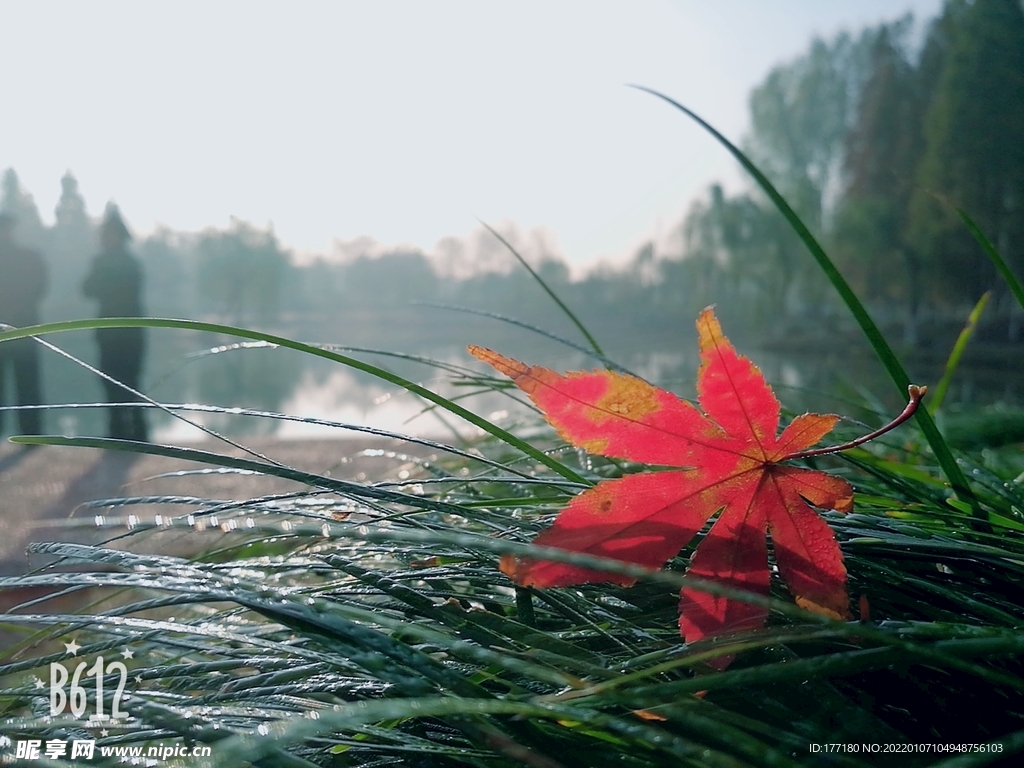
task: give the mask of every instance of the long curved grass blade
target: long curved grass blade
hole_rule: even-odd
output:
[[[262,418],[335,428],[419,445],[516,474],[525,479],[532,477],[528,471],[521,471],[508,464],[493,460],[481,454],[465,451],[449,444],[379,428],[313,417],[296,416],[272,411],[191,403],[161,403],[157,406],[146,403],[124,403],[133,407],[150,408],[173,412],[182,411]],[[0,406],[0,411],[33,409],[38,410],[74,410],[107,409],[111,403],[74,403],[21,406]]]
[[[600,362],[610,369],[639,378],[636,374],[600,353],[519,319],[492,312],[454,305],[423,302],[418,305],[475,315],[489,318],[524,329],[545,337],[582,353]]]
[[[472,373],[472,369],[456,365],[415,354],[397,352],[376,348],[358,347],[329,343],[311,343],[310,345],[336,352],[349,353],[371,354],[414,362],[443,370],[456,375],[468,375]],[[257,349],[275,349],[277,345],[264,342],[238,342],[196,351],[185,355],[185,359],[190,361],[224,353]]]
[[[1024,286],[1014,273],[998,251],[969,215],[961,209],[957,208],[956,212],[993,263],[1007,284],[1020,305],[1024,310]]]
[[[96,318],[87,320],[66,321],[29,326],[0,332],[0,343],[9,340],[69,331],[125,327],[172,328],[230,335],[266,342],[329,360],[367,373],[395,385],[438,405],[524,453],[572,482],[592,483],[574,470],[509,432],[446,398],[422,386],[380,367],[360,360],[288,338],[234,326],[190,320],[162,318]]]
[[[319,734],[352,728],[355,724],[423,717],[438,717],[464,715],[510,715],[526,720],[548,719],[591,724],[632,736],[640,743],[647,743],[654,752],[663,752],[677,761],[700,757],[702,763],[720,767],[736,763],[668,732],[645,725],[639,720],[628,721],[602,713],[579,708],[562,707],[526,702],[494,700],[464,700],[451,697],[424,697],[412,699],[388,699],[341,705],[323,712],[316,720],[295,718],[269,726],[265,735],[239,734],[219,744],[214,756],[198,761],[176,762],[169,765],[214,767],[235,766],[271,754],[273,745],[286,745],[306,740]],[[790,767],[798,764],[780,755],[773,765]],[[561,765],[549,761],[533,765]],[[774,750],[763,750],[775,757]]]
[[[905,639],[898,629],[887,630],[870,624],[839,621],[804,609],[790,602],[749,592],[671,571],[650,569],[617,560],[557,548],[520,543],[492,536],[441,529],[430,530],[323,522],[291,522],[279,524],[257,522],[245,528],[248,533],[262,533],[279,536],[308,537],[319,540],[349,539],[390,544],[404,542],[456,548],[471,552],[486,552],[562,562],[572,565],[624,575],[637,580],[671,587],[676,590],[686,587],[760,606],[806,624],[829,628],[836,632],[877,642],[897,649],[909,658],[961,670],[998,684],[1024,691],[1024,681],[1011,673],[997,671],[963,659],[943,647]],[[143,578],[140,574],[78,573],[53,573],[37,576],[0,578],[0,587],[64,584],[130,586],[126,581]],[[160,524],[142,520],[133,520],[134,530],[165,530],[189,525],[173,518],[165,518]],[[729,647],[716,642],[715,655],[729,653]],[[62,544],[45,545],[65,552]],[[107,521],[114,526],[124,526],[125,522]],[[39,551],[47,550],[36,545]]]
[[[737,147],[716,129],[693,111],[660,92],[643,86],[633,85],[637,89],[648,93],[667,102],[695,121],[727,149],[754,178],[798,235],[852,314],[903,397],[912,382],[882,333],[850,286],[813,235],[798,215],[759,168]],[[987,526],[987,515],[978,504],[977,500],[946,441],[926,408],[919,408],[916,413],[917,422],[956,495],[971,505],[975,517]]]
[[[946,363],[943,374],[932,397],[929,409],[933,415],[940,409],[964,351],[973,335],[981,316],[991,297],[991,290],[982,295],[970,313],[966,324],[959,334]]]
[[[552,299],[567,317],[576,325],[593,349],[599,355],[604,356],[602,349],[584,325],[560,298],[546,283],[540,276],[503,236],[487,223],[481,220],[481,224],[497,238],[515,257],[534,279]]]
[[[12,442],[30,445],[49,445],[75,447],[86,447],[159,456],[234,468],[278,477],[314,487],[333,491],[353,497],[433,509],[452,514],[463,514],[463,508],[457,505],[388,490],[380,486],[357,483],[308,472],[277,464],[271,464],[244,458],[239,458],[196,449],[108,438],[49,436],[14,436]]]
[[[259,459],[272,460],[244,445],[200,423],[192,421],[183,416],[164,409],[159,402],[140,391],[131,387],[101,370],[44,339],[35,336],[35,341],[50,350],[92,373],[102,379],[115,384],[149,406],[157,408],[216,439],[228,444]],[[0,328],[10,327],[0,323]]]

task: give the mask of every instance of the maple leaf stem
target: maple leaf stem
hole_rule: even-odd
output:
[[[927,387],[910,384],[908,388],[909,401],[903,411],[892,421],[880,428],[868,434],[846,443],[840,445],[803,451],[787,455],[782,460],[802,459],[816,456],[829,455],[841,452],[859,446],[876,438],[897,427],[912,417],[917,410],[922,399],[927,391]]]

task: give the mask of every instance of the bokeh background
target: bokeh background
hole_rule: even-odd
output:
[[[18,216],[17,239],[46,255],[52,281],[42,310],[45,321],[92,316],[96,308],[80,294],[105,204],[116,200],[135,238],[131,246],[144,265],[147,313],[241,324],[311,341],[409,354],[465,365],[464,344],[479,343],[560,368],[591,366],[594,362],[522,327],[462,310],[500,314],[578,341],[578,333],[481,220],[502,234],[591,328],[611,357],[684,395],[694,375],[692,319],[713,302],[727,330],[798,407],[820,396],[868,404],[894,395],[846,314],[787,225],[713,139],[663,102],[625,85],[654,87],[698,111],[759,163],[818,235],[903,356],[916,381],[934,382],[971,308],[988,289],[994,293],[949,396],[954,407],[1014,408],[1024,400],[1021,312],[946,203],[965,207],[1018,271],[1024,262],[1024,15],[1018,0],[723,1],[647,3],[136,3],[4,2],[0,208]],[[231,348],[233,339],[151,330],[145,391],[166,402],[201,402],[335,418],[425,434],[448,429],[415,403],[358,375],[274,349]],[[48,403],[100,401],[96,376],[50,353],[43,368]],[[228,431],[297,437],[315,434],[314,427],[210,416],[208,422]],[[102,434],[99,411],[47,412],[49,432]],[[445,373],[408,360],[376,357],[404,375],[445,389]],[[92,336],[67,334],[53,340],[81,359],[96,361]],[[189,439],[194,433],[157,416],[158,439]]]

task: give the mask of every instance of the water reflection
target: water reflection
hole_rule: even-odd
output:
[[[468,436],[474,430],[458,418],[374,377],[326,360],[269,345],[243,349],[230,338],[211,346],[209,336],[153,329],[146,392],[156,400],[171,403],[198,403],[276,412],[367,426],[419,436],[451,438],[453,432]],[[902,400],[880,364],[869,353],[838,348],[805,355],[739,347],[757,363],[790,411],[831,411],[866,419],[871,408],[899,409]],[[527,412],[510,393],[471,394],[479,389],[458,385],[458,377],[446,370],[403,359],[361,354],[356,355],[443,395],[456,398],[474,412],[510,423],[523,418]],[[947,404],[1024,406],[1024,373],[1017,365],[964,366],[959,370],[947,398]],[[698,361],[695,349],[625,349],[609,350],[609,356],[642,377],[685,397],[694,398]],[[342,438],[352,433],[327,426],[219,413],[189,413],[187,417],[220,432],[239,437],[272,434],[283,439]],[[102,398],[96,375],[53,353],[43,355],[47,402],[99,402]],[[562,370],[591,369],[595,362],[582,353],[526,343],[521,340],[510,345],[495,341],[492,345],[524,360]],[[43,415],[45,431],[74,435],[104,434],[103,414],[99,410],[50,411]],[[187,442],[202,438],[201,431],[165,414],[153,414],[154,438],[160,442]],[[446,344],[417,350],[417,354],[458,369],[483,370],[460,345]],[[942,360],[911,360],[908,365],[913,381],[933,385],[942,374]],[[66,350],[88,360],[92,353],[89,336],[69,334],[60,340]]]
[[[285,413],[357,424],[419,436],[435,435],[444,429],[434,410],[425,411],[426,404],[401,390],[359,380],[352,372],[336,369],[323,379],[306,370],[299,384],[282,407]],[[326,426],[289,422],[281,425],[277,433],[282,439],[301,438],[324,438],[338,436],[338,430]]]

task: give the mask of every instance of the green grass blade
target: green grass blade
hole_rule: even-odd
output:
[[[423,302],[421,306],[429,307],[465,313],[488,318],[524,329],[537,334],[582,353],[600,362],[610,370],[614,370],[638,378],[642,378],[616,362],[593,350],[538,327],[518,319],[497,313],[454,305]]]
[[[712,126],[691,110],[667,96],[643,86],[632,86],[659,98],[674,106],[696,122],[722,144],[754,178],[804,243],[817,263],[849,309],[900,392],[901,397],[906,395],[907,388],[912,382],[882,333],[850,286],[798,215],[759,168],[737,147]],[[986,521],[987,516],[979,506],[947,443],[926,408],[918,408],[916,415],[917,422],[953,489],[959,497],[970,503],[975,517]]]
[[[808,611],[788,601],[743,590],[671,571],[646,568],[618,560],[533,544],[524,544],[491,535],[457,532],[447,528],[430,530],[369,525],[356,525],[319,521],[314,522],[288,521],[286,525],[258,521],[252,526],[246,526],[246,533],[300,538],[307,537],[321,541],[351,539],[393,545],[397,543],[426,544],[433,553],[440,548],[454,548],[475,553],[485,552],[561,562],[581,567],[624,575],[637,580],[670,587],[674,590],[689,588],[759,606],[809,625],[817,625],[845,635],[858,637],[893,647],[918,661],[961,670],[998,684],[1024,691],[1024,681],[1011,673],[988,668],[965,659],[943,647],[906,639],[900,631],[870,624],[840,621]],[[59,572],[0,579],[0,588],[61,584],[72,585],[144,586],[142,574],[88,574]],[[161,522],[136,520],[132,530],[166,530],[170,527],[190,529],[188,522],[173,518]],[[733,650],[727,641],[718,640],[709,645],[716,655],[728,654]],[[109,519],[108,526],[116,528],[124,526],[126,522]],[[91,521],[80,521],[80,525],[95,527]],[[957,552],[962,550],[962,543],[956,542]],[[35,545],[36,551],[46,551],[39,545]],[[159,582],[146,583],[151,587]]]
[[[1024,286],[1012,271],[999,252],[967,213],[957,207],[956,212],[993,263],[1008,285],[1021,307],[1024,308]]]
[[[457,375],[466,375],[472,371],[468,368],[414,354],[395,352],[389,350],[364,347],[356,347],[326,343],[318,343],[313,345],[328,350],[341,353],[356,353],[387,357],[419,363],[428,366]],[[185,355],[186,359],[190,361],[224,353],[257,349],[274,349],[275,345],[263,342],[239,342],[202,350]]]
[[[465,451],[447,443],[388,430],[356,424],[312,417],[303,417],[271,411],[190,403],[160,403],[158,407],[147,403],[123,403],[129,406],[143,408],[158,408],[166,411],[223,414],[268,419],[321,426],[370,435],[422,446],[518,475],[520,483],[532,477],[530,473],[491,459],[481,454]],[[71,404],[50,404],[24,407],[47,411],[105,409],[109,407],[110,403],[75,403]]]
[[[603,351],[594,338],[582,323],[560,298],[504,237],[488,224],[482,221],[482,225],[496,237],[501,243],[505,245],[520,263],[552,299],[563,312],[577,327],[597,354],[603,356]]]
[[[507,431],[448,399],[416,383],[369,363],[319,347],[268,333],[227,325],[180,319],[156,318],[97,318],[86,320],[65,321],[25,327],[0,332],[0,343],[8,340],[68,331],[126,327],[171,328],[222,334],[261,341],[319,357],[365,372],[400,387],[449,411],[512,446],[571,481],[588,485],[592,483],[569,467]]]
[[[95,448],[159,456],[203,463],[215,466],[228,467],[282,478],[313,487],[326,489],[357,498],[385,502],[405,504],[459,515],[465,511],[461,506],[389,490],[380,486],[341,480],[280,465],[244,458],[239,458],[196,449],[107,438],[50,436],[15,436],[11,441],[21,444]]]
[[[414,718],[455,716],[508,715],[528,720],[549,719],[594,723],[632,737],[639,743],[646,743],[654,754],[665,753],[666,759],[683,760],[693,756],[714,765],[727,764],[717,754],[677,737],[665,730],[651,728],[636,720],[623,720],[603,713],[525,701],[469,700],[449,697],[402,698],[344,704],[322,711],[317,719],[295,718],[278,721],[270,725],[263,736],[252,733],[239,733],[220,743],[213,757],[189,761],[187,765],[214,768],[239,765],[268,755],[279,745],[289,745],[324,734],[351,729],[355,724]],[[780,758],[776,765],[797,765],[796,762]],[[534,764],[552,765],[550,761]],[[185,762],[170,764],[185,766]]]
[[[947,361],[942,377],[935,389],[929,409],[933,415],[940,409],[953,376],[970,339],[975,331],[981,315],[986,307],[991,297],[991,291],[987,291],[978,301],[968,317],[968,321],[958,336]]]

